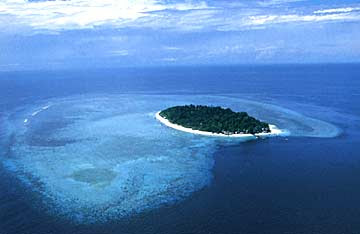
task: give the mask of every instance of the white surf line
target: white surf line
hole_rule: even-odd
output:
[[[236,138],[243,137],[247,137],[245,138],[252,137],[263,137],[276,136],[287,135],[287,132],[278,128],[276,125],[269,124],[270,132],[268,133],[264,133],[248,134],[244,133],[238,134],[232,134],[228,135],[220,133],[215,133],[197,130],[194,130],[190,128],[186,128],[182,126],[175,124],[172,123],[168,120],[160,115],[160,111],[155,114],[156,119],[158,120],[165,125],[180,131],[196,134],[209,136],[220,137],[238,137]]]
[[[43,110],[38,110],[34,112],[30,115],[32,116],[35,116]]]
[[[35,116],[44,110],[48,109],[51,105],[47,105],[43,107],[41,107],[41,109],[36,111],[31,114],[33,116]]]
[[[51,108],[51,104],[50,104],[48,105],[47,105],[43,107],[40,107],[42,108],[38,110],[33,112],[31,115],[33,117],[40,113],[41,112],[48,109],[50,106]],[[30,122],[28,121],[30,120],[26,118],[24,121],[24,123]]]
[[[42,110],[44,110],[48,109],[51,105],[47,105],[47,106],[42,107]]]

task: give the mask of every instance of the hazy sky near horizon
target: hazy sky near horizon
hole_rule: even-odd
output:
[[[345,1],[331,0],[208,0],[201,1],[193,0],[178,1],[172,0],[76,0],[0,0],[0,70],[11,70],[57,68],[137,66],[215,64],[301,63],[360,62],[360,2],[352,0]]]

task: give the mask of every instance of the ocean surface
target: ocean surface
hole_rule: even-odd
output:
[[[0,72],[0,234],[54,234],[167,233],[187,234],[191,233],[234,234],[242,233],[331,234],[356,234],[360,231],[360,66],[356,64],[290,65],[134,68],[91,70]],[[287,130],[289,136],[260,139],[232,139],[202,136],[177,131],[164,126],[153,117],[156,112],[169,106],[191,104],[221,105],[242,111]]]

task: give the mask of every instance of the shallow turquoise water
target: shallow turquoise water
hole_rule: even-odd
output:
[[[116,95],[97,94],[95,95],[81,95],[47,99],[25,106],[20,107],[12,113],[8,114],[4,121],[6,127],[9,144],[9,154],[2,160],[5,167],[14,174],[35,193],[39,194],[49,213],[55,213],[76,222],[89,223],[116,219],[176,202],[209,185],[212,181],[213,153],[219,144],[235,144],[252,139],[225,139],[194,135],[174,130],[162,125],[155,119],[154,114],[158,111],[173,105],[190,104],[220,105],[239,111],[247,111],[249,114],[288,130],[291,136],[324,137],[335,137],[340,133],[340,129],[331,124],[305,116],[297,112],[274,105],[219,95],[142,95],[138,94]]]

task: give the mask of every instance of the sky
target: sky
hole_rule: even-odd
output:
[[[360,63],[360,1],[348,0],[210,0],[161,0],[0,0],[0,70],[27,70],[100,67],[98,68],[146,66],[191,65],[271,64],[294,63]]]

